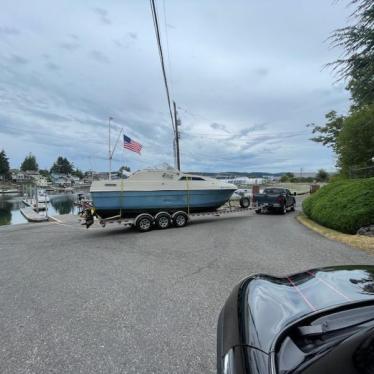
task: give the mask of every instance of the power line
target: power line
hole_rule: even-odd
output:
[[[168,29],[167,19],[166,10],[165,0],[163,0],[163,6],[164,22],[166,45],[167,53],[168,67],[170,75],[170,80],[171,96],[174,97],[175,91],[174,92],[173,81],[173,73],[171,65],[170,50],[169,46]]]
[[[172,109],[170,96],[168,83],[166,73],[163,54],[161,39],[160,35],[158,19],[157,12],[154,0],[150,0],[151,9],[154,26],[158,48],[159,54],[162,70],[164,83],[166,91],[167,99],[172,126],[175,134],[176,129],[176,125],[174,122]]]

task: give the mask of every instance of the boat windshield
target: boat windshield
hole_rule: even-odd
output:
[[[186,180],[201,181],[205,181],[205,179],[200,177],[194,177],[196,176],[190,177],[186,176],[182,176],[179,180]]]

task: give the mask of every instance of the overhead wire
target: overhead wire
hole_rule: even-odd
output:
[[[154,0],[150,0],[151,9],[154,26],[156,38],[161,65],[163,77],[166,93],[169,110],[169,112],[174,133],[176,132],[176,131],[172,109],[169,88],[166,72],[162,47],[162,44],[160,35],[158,19],[157,12]]]
[[[174,97],[176,97],[174,95],[175,93],[173,85],[173,73],[171,65],[170,50],[169,46],[168,27],[167,20],[166,9],[165,0],[163,0],[163,5],[164,23],[165,33],[166,45],[167,55],[168,67],[170,74],[170,82],[171,96]]]

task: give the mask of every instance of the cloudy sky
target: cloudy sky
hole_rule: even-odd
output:
[[[176,101],[181,120],[181,146],[182,168],[186,170],[214,171],[225,170],[250,171],[312,171],[322,167],[332,170],[335,159],[330,151],[310,141],[310,130],[305,127],[310,122],[323,123],[324,114],[332,109],[345,114],[349,105],[349,99],[342,83],[334,83],[335,78],[323,65],[339,56],[339,51],[330,49],[326,39],[333,30],[346,25],[350,10],[346,1],[320,0],[247,0],[243,1],[183,0],[156,0],[166,63],[172,97]],[[58,155],[67,156],[79,169],[107,169],[107,117],[114,116],[113,142],[121,128],[132,138],[142,143],[144,148],[141,156],[118,147],[115,153],[114,169],[125,163],[134,170],[166,162],[173,165],[172,132],[149,4],[148,0],[87,1],[3,0],[0,18],[0,148],[4,148],[13,167],[18,167],[28,151],[35,154],[41,168],[49,168]]]

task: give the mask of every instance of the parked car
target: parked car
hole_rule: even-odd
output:
[[[284,277],[276,277],[269,275],[259,274],[248,277],[235,287],[226,302],[219,316],[217,332],[217,374],[278,374],[283,373],[326,374],[340,373],[351,374],[361,373],[365,374],[374,373],[374,266],[340,266],[315,269]]]
[[[260,213],[266,210],[277,210],[284,214],[286,214],[288,210],[294,211],[295,209],[296,202],[295,198],[288,189],[282,188],[265,188],[262,193],[257,193],[253,195],[253,202],[256,207],[256,213]]]

